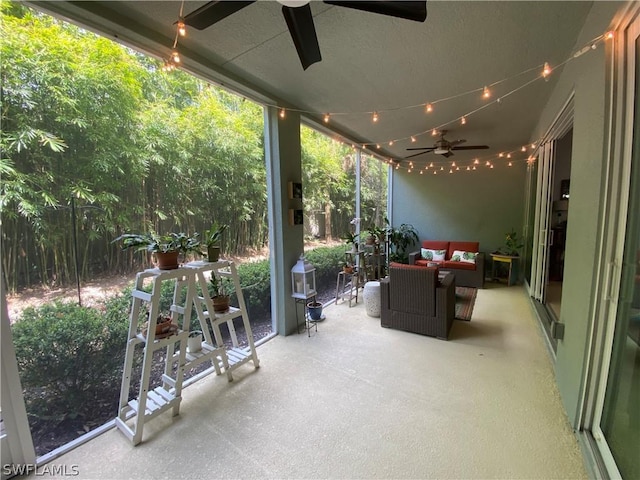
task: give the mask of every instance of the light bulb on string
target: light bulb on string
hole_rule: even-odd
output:
[[[466,124],[466,120],[465,116],[462,116],[460,120],[461,125],[465,125]]]
[[[467,166],[466,170],[469,171],[471,170],[469,166]]]
[[[545,79],[551,74],[552,70],[548,62],[545,62],[544,65],[542,73],[542,75]]]
[[[476,166],[474,165],[472,169],[473,170],[475,171],[476,170]]]
[[[433,107],[431,103],[427,103],[427,104],[425,108],[426,113],[431,113],[433,111]]]
[[[511,167],[512,167],[512,162],[508,162],[508,166]]]
[[[493,163],[492,165],[491,163],[490,168],[493,169],[494,167]]]
[[[420,173],[421,175],[424,174],[424,170],[421,170]]]
[[[532,143],[531,146],[532,149],[535,149],[536,145],[535,143]]]
[[[283,119],[285,118],[286,114],[284,107],[283,109],[282,107],[279,113],[280,118]]]
[[[185,37],[186,35],[186,26],[182,18],[177,23],[178,32],[180,36]]]
[[[486,166],[489,166],[490,165],[490,161],[486,161]]]
[[[393,139],[392,141],[391,139],[388,143],[389,146],[392,146],[394,143]]]
[[[432,131],[431,135],[433,136],[437,136],[437,130],[434,128]]]
[[[324,119],[324,123],[329,123],[330,119],[330,116],[327,112],[324,116],[323,121]]]
[[[521,149],[522,152],[526,152],[526,146],[522,146]]]
[[[606,33],[604,38],[607,40],[612,40],[614,37],[614,32],[612,31],[610,31]]]
[[[376,144],[376,148],[379,149],[380,149],[380,144]]]
[[[440,168],[441,171],[444,171],[444,169],[442,165]]]
[[[434,166],[433,162],[431,162],[429,166],[431,168],[435,167]]]
[[[181,59],[177,50],[173,50],[171,54],[171,60],[175,63],[180,63]]]
[[[377,112],[373,112],[372,121],[375,123],[377,123],[379,118]]]
[[[433,174],[436,175],[437,173],[438,172],[434,170]]]
[[[451,165],[453,167],[457,166],[456,165],[455,161],[453,161]]]
[[[480,163],[478,158],[477,158],[475,159],[474,160],[474,164],[476,164],[476,165]]]
[[[456,166],[456,171],[459,171],[460,169],[459,165],[457,168]]]
[[[451,168],[449,172],[451,175],[453,172],[453,171]]]
[[[416,138],[413,136],[411,136],[411,142],[414,143],[416,142]]]
[[[511,154],[509,152],[506,156],[506,158],[510,159],[511,158]]]
[[[483,95],[482,93],[483,98],[487,99],[490,98],[491,94],[491,93],[488,87],[486,85],[483,89]]]
[[[498,155],[499,158],[502,158],[504,155],[504,153],[500,152]]]

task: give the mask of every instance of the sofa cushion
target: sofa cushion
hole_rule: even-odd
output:
[[[451,268],[453,269],[476,270],[476,266],[475,263],[470,263],[458,261],[445,261],[440,267],[444,270]]]
[[[430,249],[435,250],[448,250],[449,246],[449,242],[447,241],[441,241],[426,240],[422,241],[422,248]]]
[[[461,251],[472,252],[479,252],[479,242],[456,242],[453,241],[449,242],[448,251],[446,259],[449,260],[453,256],[453,252],[457,250]]]
[[[457,250],[453,252],[450,261],[457,261],[465,263],[469,263],[476,264],[476,257],[478,254],[478,252],[469,252]]]
[[[430,266],[430,264],[436,264],[439,266],[443,264],[444,264],[444,260],[439,262],[421,259],[419,259],[415,261],[415,265],[426,267]]]
[[[423,247],[421,250],[421,255],[422,259],[432,261],[444,261],[447,251],[446,249],[432,249]]]
[[[424,268],[424,267],[416,265],[412,265],[395,262],[390,262],[389,267],[397,268],[410,269],[420,269]]]

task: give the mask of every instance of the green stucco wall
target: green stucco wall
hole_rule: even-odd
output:
[[[393,170],[392,203],[392,223],[397,226],[403,223],[410,223],[418,230],[420,239],[441,240],[480,241],[480,250],[489,253],[503,245],[506,233],[513,227],[520,235],[523,222],[524,196],[524,182],[527,164],[521,161],[508,168],[506,161],[492,169],[480,165],[476,171],[462,170],[452,174],[443,172],[436,175],[411,173],[400,170]]]
[[[540,138],[549,128],[553,120],[574,90],[574,126],[571,165],[571,192],[565,256],[562,304],[560,321],[566,325],[564,339],[558,341],[556,364],[557,381],[563,402],[570,420],[576,428],[579,417],[588,347],[588,336],[594,302],[593,298],[596,282],[593,259],[598,255],[598,236],[603,190],[603,174],[606,156],[605,133],[607,127],[606,100],[607,93],[606,78],[605,47],[601,45],[596,49],[567,64],[560,74],[560,78],[531,138]],[[614,15],[623,4],[615,2],[595,2],[576,43],[576,50],[607,30]]]

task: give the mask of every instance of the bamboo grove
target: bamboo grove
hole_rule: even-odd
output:
[[[129,272],[141,267],[141,255],[122,251],[111,241],[123,232],[159,231],[201,232],[214,222],[229,224],[222,247],[227,254],[245,255],[268,246],[267,196],[262,106],[178,71],[163,73],[159,62],[113,42],[13,2],[1,2],[0,50],[2,121],[0,145],[2,268],[9,291],[39,283],[65,285],[76,280],[75,261],[79,266],[78,276],[83,280],[102,274]],[[308,128],[302,128],[302,145],[305,218],[324,223],[322,229],[328,237],[340,237],[349,229],[354,213],[355,166],[353,150]],[[381,162],[366,158],[363,164],[363,210],[372,222],[381,219],[381,210],[386,204],[386,168]]]

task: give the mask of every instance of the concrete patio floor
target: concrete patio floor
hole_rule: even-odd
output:
[[[142,443],[134,448],[120,431],[113,429],[51,462],[74,467],[85,479],[315,478],[587,478],[578,445],[560,402],[551,361],[524,287],[488,283],[478,294],[471,322],[455,321],[449,341],[381,328],[379,319],[366,316],[362,302],[350,308],[347,303],[327,307],[317,332],[275,338],[258,347],[261,368],[245,365],[234,372],[235,382],[228,383],[225,376],[209,376],[185,389],[179,417],[166,412],[146,425]]]

